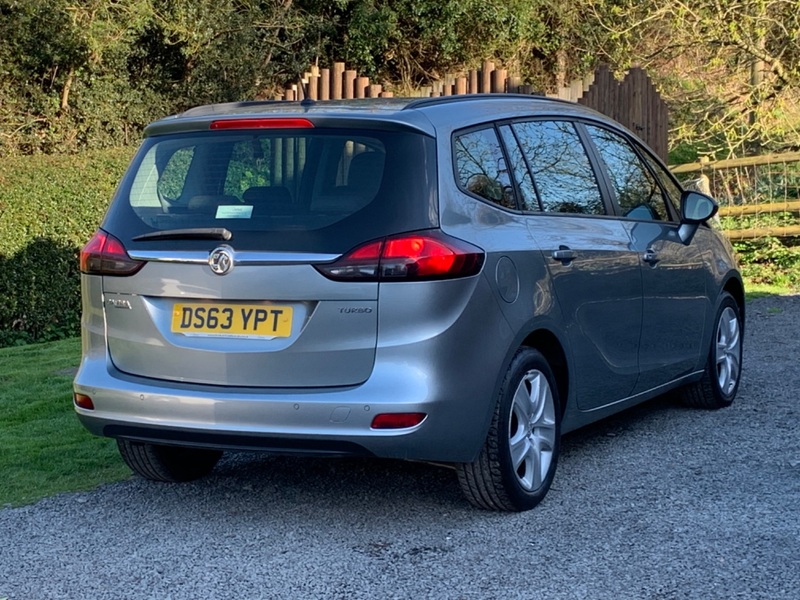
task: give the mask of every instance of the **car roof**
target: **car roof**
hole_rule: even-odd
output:
[[[212,122],[225,120],[287,117],[308,119],[316,126],[339,126],[390,129],[411,129],[434,137],[438,128],[451,129],[494,120],[508,119],[531,115],[573,117],[581,116],[609,121],[599,113],[576,103],[541,96],[516,94],[474,94],[431,98],[377,98],[322,101],[254,101],[212,104],[199,106],[152,123],[145,130],[145,136],[209,130]]]

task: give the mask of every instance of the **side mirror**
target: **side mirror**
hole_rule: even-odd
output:
[[[686,191],[682,194],[681,201],[681,222],[699,224],[705,222],[714,216],[718,210],[718,205],[711,197],[696,191]]]
[[[681,240],[684,244],[690,243],[700,224],[705,223],[717,213],[719,206],[710,196],[694,191],[686,190],[681,197],[681,223],[678,233]]]

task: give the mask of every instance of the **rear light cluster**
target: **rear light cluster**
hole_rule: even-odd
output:
[[[357,247],[334,262],[326,265],[316,265],[317,269],[328,278],[339,281],[406,281],[451,279],[476,275],[484,263],[484,253],[480,248],[438,232],[429,231],[401,235],[367,243]]]
[[[121,242],[113,236],[102,230],[98,230],[80,252],[80,270],[85,274],[120,276],[127,276],[135,274],[142,268],[145,262],[131,259]]]

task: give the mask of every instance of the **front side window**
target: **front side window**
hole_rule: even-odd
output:
[[[623,216],[642,220],[670,220],[661,189],[653,176],[626,139],[605,129],[593,126],[586,126],[603,162]]]
[[[494,128],[491,127],[457,135],[454,141],[454,151],[456,174],[456,179],[461,188],[468,192],[505,208],[516,209],[517,205],[504,155]]]
[[[682,190],[665,168],[647,153],[643,153],[653,172],[659,180],[669,202],[671,203],[675,213],[679,214],[680,201],[682,196]]]
[[[601,192],[590,162],[580,138],[572,122],[541,121],[513,123],[513,129],[527,159],[543,210],[549,212],[603,215],[606,211]]]

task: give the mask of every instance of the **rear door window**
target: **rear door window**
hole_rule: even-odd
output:
[[[509,125],[503,125],[499,129],[509,157],[515,179],[517,183],[523,211],[540,211],[541,209],[536,191],[530,173],[527,162]]]
[[[599,186],[583,144],[573,123],[566,121],[530,121],[513,123],[512,127],[529,166],[535,187],[538,193],[542,210],[549,212],[606,215],[606,209]]]

